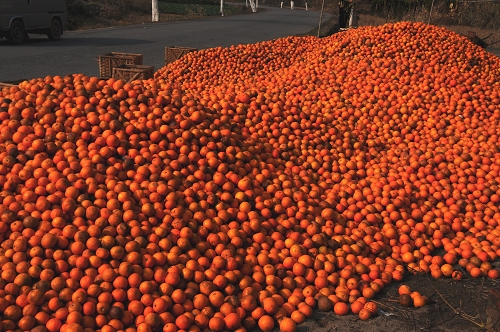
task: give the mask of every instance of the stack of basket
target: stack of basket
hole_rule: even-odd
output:
[[[130,82],[134,80],[148,79],[153,77],[154,73],[154,66],[142,66],[143,59],[143,55],[130,53],[111,52],[99,56],[98,60],[99,62],[100,77],[103,79],[115,78]]]
[[[143,55],[139,54],[114,52],[110,52],[99,56],[98,61],[99,62],[100,78],[105,79],[114,78],[129,82],[136,80],[144,80],[154,77],[154,66],[143,66]],[[198,50],[194,48],[175,46],[165,47],[165,65],[173,62],[190,52],[196,51]]]

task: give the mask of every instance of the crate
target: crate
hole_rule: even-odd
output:
[[[197,50],[196,48],[182,47],[176,46],[173,46],[169,47],[165,47],[165,65],[166,65],[179,59],[186,54]]]
[[[113,68],[113,72],[112,76],[113,78],[129,82],[136,80],[145,80],[151,78],[153,78],[154,74],[154,67],[152,66],[135,65],[125,64],[120,65],[120,66]]]
[[[116,52],[111,52],[99,56],[98,61],[99,62],[100,78],[105,79],[111,78],[113,73],[113,68],[117,67],[124,64],[137,65],[142,65],[143,59],[143,54],[124,53]]]

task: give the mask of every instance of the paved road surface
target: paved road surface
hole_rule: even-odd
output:
[[[97,57],[108,52],[118,52],[139,53],[144,55],[143,65],[155,66],[155,70],[163,66],[165,57],[164,52],[165,46],[181,46],[202,49],[220,46],[224,47],[241,44],[253,43],[307,32],[318,25],[320,13],[316,11],[294,10],[267,7],[265,11],[237,16],[217,17],[191,21],[168,22],[82,31],[66,31],[61,40],[56,42],[49,41],[46,36],[32,35],[26,43],[18,46],[11,45],[4,39],[0,39],[0,82],[11,81],[51,75],[61,75],[80,73],[91,76],[99,76]],[[325,22],[331,15],[327,14],[322,17]]]
[[[500,56],[500,48],[491,48],[487,49],[488,51],[493,53],[497,55],[499,58]]]

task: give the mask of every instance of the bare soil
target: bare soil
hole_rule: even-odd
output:
[[[500,331],[500,280],[465,278],[459,282],[452,279],[434,279],[426,275],[412,275],[405,278],[403,283],[393,283],[374,298],[379,307],[379,314],[367,321],[360,320],[357,315],[351,314],[343,316],[316,311],[312,318],[299,326],[298,331],[331,332],[329,331],[354,332],[364,331],[368,332],[417,331],[440,332],[468,332],[485,331],[496,332]],[[414,290],[426,295],[431,299],[431,303],[421,308],[405,307],[397,302],[399,286],[404,283]]]

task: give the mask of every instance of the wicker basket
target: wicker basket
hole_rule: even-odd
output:
[[[195,48],[181,47],[177,46],[174,46],[170,47],[165,47],[165,65],[166,65],[179,59],[186,54],[198,50]]]
[[[142,65],[143,58],[142,54],[123,53],[115,52],[111,52],[99,56],[98,61],[99,62],[100,78],[105,79],[112,77],[113,72],[113,68],[117,67],[124,64],[137,65]]]
[[[154,67],[152,66],[133,65],[127,64],[123,64],[113,68],[113,78],[129,82],[136,80],[145,80],[151,78],[153,78],[154,74]]]

